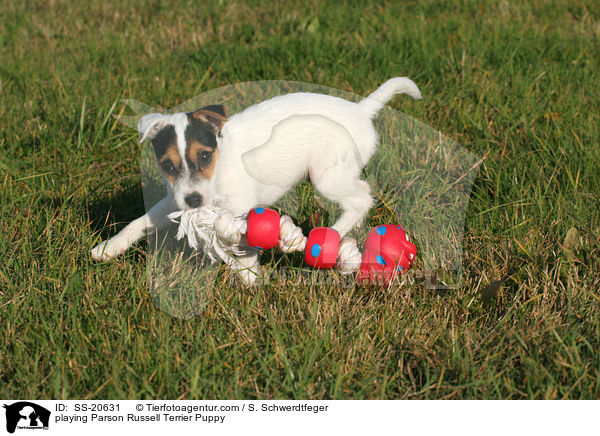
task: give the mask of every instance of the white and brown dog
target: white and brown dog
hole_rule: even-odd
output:
[[[191,113],[149,114],[142,117],[138,125],[141,142],[150,138],[161,171],[167,183],[168,195],[141,217],[132,222],[116,235],[92,249],[92,258],[99,260],[108,260],[122,253],[144,236],[170,223],[167,215],[174,211],[212,205],[231,211],[228,218],[245,213],[259,205],[268,206],[277,201],[307,174],[318,192],[341,207],[342,214],[333,226],[342,237],[365,218],[373,202],[368,184],[359,179],[361,169],[365,166],[376,149],[377,135],[371,121],[387,101],[397,94],[407,94],[416,99],[422,98],[418,87],[409,78],[391,78],[358,104],[337,97],[311,93],[294,93],[276,97],[253,106],[227,119],[225,108],[220,105],[208,106]],[[258,271],[258,251],[253,249],[239,259],[239,270],[246,282],[253,283]]]

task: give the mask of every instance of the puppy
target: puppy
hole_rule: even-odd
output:
[[[341,207],[341,215],[333,226],[342,237],[364,219],[373,203],[368,183],[359,179],[360,172],[375,151],[377,136],[372,121],[384,104],[396,94],[407,94],[416,99],[422,98],[418,87],[409,78],[391,78],[358,104],[337,97],[311,93],[294,93],[276,97],[252,106],[228,119],[224,107],[220,105],[208,106],[191,113],[149,114],[141,117],[138,127],[141,142],[149,138],[155,151],[158,165],[167,183],[168,195],[143,216],[133,221],[115,236],[93,248],[91,254],[94,259],[107,260],[119,255],[140,239],[170,223],[167,215],[173,211],[215,205],[231,212],[220,217],[215,229],[228,228],[226,221],[259,205],[267,206],[277,201],[307,174],[318,192]],[[258,250],[250,248],[245,256],[240,256],[233,267],[246,283],[253,284],[258,273]]]

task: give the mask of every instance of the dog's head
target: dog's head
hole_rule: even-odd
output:
[[[180,209],[187,209],[199,207],[212,203],[215,193],[213,178],[215,167],[219,157],[219,150],[217,146],[217,137],[224,124],[227,120],[225,108],[221,105],[212,105],[200,109],[194,112],[165,115],[161,114],[149,114],[141,117],[138,126],[141,143],[148,138],[152,143],[159,167],[174,195],[175,202]]]

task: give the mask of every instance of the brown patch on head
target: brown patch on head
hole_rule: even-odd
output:
[[[219,152],[218,148],[213,151],[213,155],[211,163],[202,171],[202,173],[205,178],[209,178],[209,179],[213,177],[215,168],[219,157]]]
[[[182,165],[182,161],[178,151],[177,143],[171,143],[166,147],[162,156],[157,156],[158,160],[159,166],[161,170],[170,183],[174,183],[179,176],[181,171]]]
[[[174,126],[172,125],[168,125],[163,128],[151,139],[160,170],[166,177],[171,184],[173,184],[180,174],[182,166],[182,161],[178,151],[177,142]]]
[[[202,108],[192,113],[192,118],[212,126],[213,130],[217,132],[222,128],[227,119],[226,108],[222,105],[211,105]]]
[[[209,179],[213,177],[215,167],[219,156],[219,152],[218,148],[209,146],[196,141],[192,141],[187,144],[186,155],[186,159],[192,175],[192,177]]]

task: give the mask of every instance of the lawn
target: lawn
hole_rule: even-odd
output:
[[[172,1],[56,2],[4,2],[0,7],[0,334],[0,397],[41,399],[196,398],[425,399],[596,399],[600,397],[600,86],[600,6],[594,1],[390,2],[204,2],[197,4]],[[468,206],[464,238],[463,277],[458,288],[435,292],[419,281],[382,289],[305,283],[295,286],[276,280],[257,288],[243,289],[222,271],[214,296],[200,315],[182,320],[156,308],[147,288],[147,245],[143,242],[112,263],[95,263],[88,250],[144,212],[137,133],[112,117],[127,112],[122,99],[134,99],[152,106],[171,108],[198,94],[238,82],[276,79],[321,84],[364,96],[392,76],[408,76],[418,84],[425,99],[395,98],[391,106],[439,131],[482,159]],[[317,213],[319,205],[307,197],[306,215]]]

